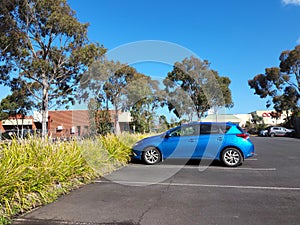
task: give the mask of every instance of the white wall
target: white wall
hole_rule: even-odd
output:
[[[256,111],[257,112],[255,113],[259,116],[263,117],[264,123],[268,125],[277,125],[285,122],[285,120],[287,117],[287,116],[286,112],[282,113],[278,119],[270,117],[272,116],[269,114],[276,111],[272,110],[274,111],[270,110],[260,110]],[[291,114],[291,112],[289,112],[289,117]]]

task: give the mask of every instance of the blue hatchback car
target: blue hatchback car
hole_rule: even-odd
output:
[[[168,158],[204,159],[219,160],[223,162],[227,166],[233,167],[238,166],[242,163],[245,158],[253,157],[254,153],[254,146],[250,139],[248,134],[243,131],[238,125],[231,123],[203,122],[196,122],[192,123],[181,125],[171,129],[160,135],[148,137],[137,142],[133,147],[134,158],[137,159],[142,160],[147,164],[153,165]]]

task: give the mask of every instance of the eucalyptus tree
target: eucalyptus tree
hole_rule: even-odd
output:
[[[113,109],[113,113],[112,117],[114,126],[114,130],[115,134],[119,134],[120,130],[119,123],[119,114],[127,108],[127,88],[134,78],[134,74],[137,73],[135,69],[126,64],[123,64],[118,61],[109,60],[104,57],[93,63],[88,71],[85,73],[80,82],[80,91],[78,97],[81,101],[88,102],[92,99],[96,99],[101,105],[101,109],[105,108],[107,111],[111,106]],[[106,121],[109,123],[111,121]]]
[[[132,125],[139,131],[149,131],[149,128],[154,116],[154,108],[158,103],[155,95],[155,91],[158,87],[158,83],[150,78],[150,77],[136,71],[136,69],[126,64],[117,61],[109,60],[104,57],[92,64],[80,81],[80,90],[78,97],[81,101],[88,102],[97,100],[98,109],[102,111],[111,108],[113,112],[112,117],[115,135],[120,132],[119,123],[119,114],[124,111],[130,111],[132,118]]]
[[[263,98],[267,98],[267,107],[271,106],[273,102],[275,110],[279,112],[291,110],[294,111],[298,111],[300,106],[300,44],[292,50],[286,50],[282,52],[279,58],[280,62],[279,67],[266,68],[264,73],[258,74],[252,79],[248,81],[250,88],[255,90],[255,94]]]
[[[88,107],[89,112],[89,116],[90,130],[91,134],[105,134],[111,131],[111,115],[109,109],[111,105],[110,98],[107,91],[105,91],[105,86],[108,81],[110,77],[114,76],[116,71],[124,65],[119,62],[110,61],[105,58],[106,57],[102,57],[95,61],[83,75],[81,79],[79,84],[79,88],[76,95],[77,100],[81,103],[85,103]]]
[[[231,92],[229,86],[231,82],[229,78],[220,76],[217,71],[210,69],[210,63],[206,60],[203,61],[195,57],[191,56],[190,58],[186,58],[181,61],[174,64],[172,71],[168,73],[166,78],[164,81],[168,98],[168,108],[175,113],[177,117],[181,117],[186,114],[191,119],[192,114],[194,111],[198,119],[199,119],[203,116],[205,112],[214,107],[225,107],[229,108],[233,106]]]
[[[108,109],[104,107],[102,103],[102,99],[98,98],[91,98],[88,103],[89,120],[90,126],[90,134],[91,136],[98,135],[105,135],[111,132],[112,127],[111,120],[111,115]]]
[[[109,77],[108,78],[103,87],[103,89],[106,95],[108,100],[110,101],[113,106],[114,110],[114,130],[115,134],[119,134],[120,132],[119,121],[119,114],[126,106],[126,89],[127,87],[133,79],[136,72],[134,68],[127,65],[123,65],[121,68],[117,69],[113,75]]]
[[[132,125],[135,131],[144,133],[145,132],[150,132],[153,127],[154,129],[154,120],[156,116],[155,110],[160,107],[159,83],[155,80],[152,80],[151,77],[137,72],[138,73],[134,73],[134,77],[126,89],[127,94],[127,106],[130,110],[132,118]]]
[[[79,22],[76,17],[76,13],[71,9],[66,0],[49,0],[45,1],[37,0],[2,0],[0,7],[0,23],[1,27],[0,36],[0,78],[2,84],[10,86],[12,79],[17,78],[21,82],[26,84],[27,88],[35,98],[42,113],[42,124],[43,136],[46,136],[46,130],[47,114],[49,107],[67,105],[74,103],[74,95],[80,79],[82,75],[88,68],[96,58],[104,54],[106,50],[98,44],[90,43],[87,36],[88,24]]]

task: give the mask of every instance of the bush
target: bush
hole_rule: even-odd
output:
[[[0,148],[0,224],[5,224],[14,216],[27,211],[35,207],[52,202],[57,199],[60,195],[68,193],[69,191],[82,185],[90,182],[95,178],[112,171],[126,164],[130,160],[131,152],[131,147],[137,140],[143,137],[139,135],[124,134],[120,136],[110,135],[80,141],[62,142],[52,142],[38,138],[33,138],[21,141],[13,140],[8,144],[3,144]]]

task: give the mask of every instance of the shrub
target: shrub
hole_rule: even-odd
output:
[[[71,190],[91,181],[95,178],[110,172],[124,165],[130,160],[131,152],[131,146],[138,140],[145,136],[140,135],[124,134],[117,136],[111,134],[109,135],[80,141],[62,142],[53,142],[36,138],[18,141],[13,139],[10,144],[4,144],[0,146],[0,224],[5,224],[14,216],[27,211],[35,207],[49,203],[57,199],[60,195],[65,194]]]
[[[56,199],[59,195],[64,194],[71,189],[89,181],[97,175],[94,172],[86,163],[76,142],[66,142],[52,143],[36,138],[20,141],[14,140],[8,145],[3,145],[0,151],[0,207],[2,220],[9,218],[13,215],[24,212],[34,207],[51,202]]]

